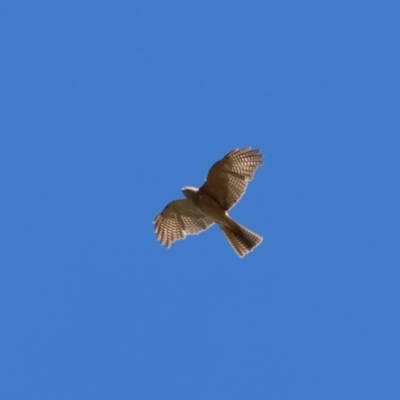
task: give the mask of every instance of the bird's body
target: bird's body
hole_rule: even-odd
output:
[[[228,216],[226,211],[222,207],[219,203],[202,190],[196,188],[186,187],[182,189],[182,191],[187,199],[192,202],[195,207],[206,216],[213,220],[215,222],[221,225],[226,225],[228,224],[227,220]]]
[[[258,150],[251,150],[247,148],[240,150],[236,149],[227,154],[224,158],[213,165],[208,174],[205,184],[199,188],[186,187],[182,189],[186,199],[172,201],[165,208],[154,220],[157,238],[168,247],[175,241],[186,238],[186,234],[196,234],[206,229],[215,223],[219,225],[228,241],[241,258],[261,243],[262,237],[252,232],[235,221],[228,215],[228,210],[236,204],[245,192],[248,182],[252,179],[257,168],[264,163],[261,161],[262,155]]]

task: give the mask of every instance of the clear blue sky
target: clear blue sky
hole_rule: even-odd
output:
[[[0,232],[0,398],[5,400],[146,399],[256,399],[400,399],[400,253],[399,248],[400,158],[400,2],[221,2],[90,1],[8,2],[1,5]],[[182,197],[181,187],[201,185],[211,164],[231,150],[247,146],[261,149],[266,159],[242,200],[230,213],[235,219],[264,237],[263,244],[242,260],[237,257],[217,227],[177,243],[168,250],[157,243],[151,222],[169,201]]]

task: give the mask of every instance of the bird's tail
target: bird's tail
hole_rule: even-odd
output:
[[[240,258],[244,256],[251,251],[261,243],[263,239],[261,236],[249,230],[236,222],[232,220],[230,226],[224,226],[220,225],[221,228],[228,241]]]

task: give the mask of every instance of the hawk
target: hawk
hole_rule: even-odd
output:
[[[161,213],[156,216],[153,222],[155,225],[154,229],[158,240],[168,248],[177,240],[185,239],[186,235],[198,234],[214,224],[218,224],[228,241],[239,257],[243,257],[262,242],[262,237],[239,224],[228,215],[228,211],[238,202],[245,192],[248,184],[253,178],[258,167],[263,164],[262,155],[258,150],[253,150],[249,147],[247,148],[233,150],[212,166],[208,173],[206,181],[200,188],[190,187],[183,187],[182,191],[186,198],[172,201],[164,209]]]

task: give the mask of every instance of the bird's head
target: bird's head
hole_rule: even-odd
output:
[[[181,189],[186,198],[191,199],[193,199],[196,194],[197,193],[199,189],[198,188],[186,186]]]

